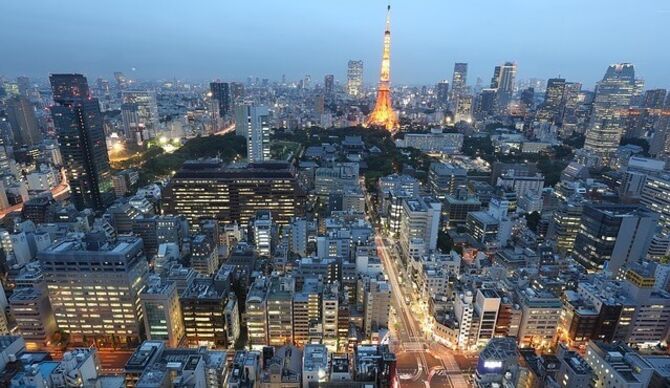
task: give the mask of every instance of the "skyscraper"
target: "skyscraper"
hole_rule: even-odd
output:
[[[566,85],[565,79],[559,78],[553,78],[548,80],[545,95],[544,101],[538,113],[538,119],[543,121],[554,122],[561,118],[559,117]]]
[[[91,97],[86,78],[80,74],[54,74],[49,77],[56,105],[50,108],[58,136],[64,164],[72,195],[72,201],[78,209],[90,208],[101,210],[111,203],[114,198],[112,180],[103,126],[102,116],[97,99]]]
[[[231,109],[231,100],[230,85],[229,83],[216,81],[210,83],[210,91],[212,94],[212,98],[216,99],[218,103],[219,113],[219,117],[226,117],[230,113]]]
[[[496,89],[488,88],[480,90],[482,91],[478,96],[475,112],[475,116],[480,120],[490,116],[495,113],[495,105]]]
[[[390,131],[396,131],[398,124],[398,119],[396,113],[393,109],[391,97],[390,84],[390,45],[391,41],[390,24],[390,4],[387,9],[386,27],[384,37],[384,45],[381,68],[380,81],[378,86],[376,102],[373,110],[367,120],[367,126],[373,126],[382,127]]]
[[[449,100],[449,82],[446,80],[441,80],[436,86],[436,94],[437,104],[440,106],[446,106]]]
[[[159,125],[159,117],[155,91],[146,90],[126,90],[122,92],[123,103],[121,107],[123,123],[127,138],[133,139],[139,144],[154,137]]]
[[[663,108],[666,97],[666,93],[667,93],[666,89],[653,89],[651,90],[647,90],[644,95],[642,105],[643,108],[659,109]]]
[[[332,74],[326,74],[324,78],[324,92],[326,97],[332,97],[332,96],[334,92],[334,75]]]
[[[31,146],[39,143],[43,140],[39,129],[33,106],[25,96],[17,96],[10,99],[7,104],[7,115],[14,137],[14,143],[17,145]]]
[[[491,88],[496,90],[496,107],[499,112],[503,112],[506,111],[508,105],[512,98],[514,90],[517,68],[515,63],[507,62],[500,66],[496,66],[494,70],[494,75],[491,82]]]
[[[363,93],[363,61],[359,60],[349,60],[348,64],[347,73],[347,92],[350,97],[361,97]]]
[[[231,82],[230,85],[230,91],[231,103],[234,106],[240,102],[240,100],[244,98],[245,94],[244,84],[239,82]]]
[[[452,80],[452,86],[451,97],[452,101],[457,101],[459,97],[464,96],[467,92],[467,77],[468,63],[455,63],[454,68]]]
[[[603,79],[597,84],[596,91],[589,128],[586,133],[584,149],[598,156],[601,163],[606,162],[609,157],[617,148],[625,128],[625,117],[635,90],[635,73],[634,66],[628,62],[609,66]]]
[[[270,160],[270,122],[269,124],[270,115],[267,107],[247,104],[236,107],[236,135],[243,136],[247,139],[247,159],[251,162],[260,162]]]

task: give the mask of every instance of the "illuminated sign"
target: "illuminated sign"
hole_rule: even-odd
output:
[[[502,365],[502,361],[485,361],[484,364],[484,368],[489,369],[495,369],[502,368],[503,364]]]

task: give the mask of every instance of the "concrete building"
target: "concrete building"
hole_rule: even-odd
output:
[[[430,188],[432,195],[441,200],[445,199],[446,195],[455,195],[459,187],[467,185],[467,172],[464,168],[455,166],[451,164],[434,162],[430,164],[429,175]]]
[[[211,388],[220,387],[226,387],[226,381],[235,381],[233,377],[240,377],[237,369],[237,376],[228,375],[238,366],[238,359],[230,356],[227,352],[210,350],[205,347],[172,349],[167,347],[163,341],[144,341],[135,351],[127,362],[124,369],[124,387],[136,388],[157,388],[179,386]],[[227,363],[230,357],[233,362],[230,370]]]
[[[282,346],[288,344],[293,343],[293,297],[295,290],[295,279],[288,277],[272,277],[270,280],[269,291],[267,295],[266,313],[267,319],[267,331],[269,339],[268,344],[272,346]]]
[[[624,345],[616,343],[610,344],[600,341],[590,341],[587,347],[586,354],[584,358],[593,372],[593,387],[605,387],[638,388],[648,387],[654,370],[653,366],[641,356],[631,349]]]
[[[521,347],[529,347],[549,349],[554,345],[560,320],[562,305],[560,299],[545,291],[541,291],[528,288],[524,289],[519,289],[517,293],[522,312],[522,318],[519,327],[518,341]]]
[[[575,239],[573,255],[577,261],[592,271],[605,268],[612,273],[617,273],[621,267],[638,260],[646,254],[657,225],[658,215],[638,206],[610,205],[596,205],[586,204],[582,213],[580,230]]]
[[[253,236],[256,249],[259,256],[272,257],[273,227],[272,215],[270,211],[258,211],[253,221]]]
[[[396,139],[396,146],[402,148],[410,147],[418,149],[425,152],[441,152],[448,153],[459,152],[462,148],[464,137],[463,133],[443,133],[441,129],[432,129],[430,133],[405,133],[403,139]]]
[[[302,372],[302,386],[305,387],[316,384],[323,383],[328,381],[329,359],[329,355],[328,350],[325,345],[317,344],[308,344],[303,349]]]
[[[191,240],[191,250],[190,261],[191,267],[203,276],[208,277],[214,274],[219,269],[219,264],[218,245],[208,236],[201,234],[194,236]]]
[[[173,176],[164,193],[167,213],[184,215],[191,225],[197,225],[198,220],[204,218],[214,219],[228,223],[234,222],[242,226],[246,225],[255,217],[257,210],[270,210],[276,223],[282,225],[288,224],[292,217],[303,215],[305,195],[292,168],[288,163],[280,162],[253,164],[242,166],[225,167],[221,161],[187,161],[180,171]]]
[[[251,286],[247,295],[246,302],[246,317],[249,345],[254,349],[260,349],[268,344],[267,315],[267,301],[269,286],[269,281],[264,278],[257,278]]]
[[[227,289],[220,287],[212,278],[196,278],[180,296],[181,308],[183,316],[187,342],[192,346],[203,346],[223,348],[230,346],[231,342],[226,333],[226,324],[224,312],[227,302]]]
[[[488,387],[492,386],[515,387],[520,375],[519,358],[519,352],[514,338],[506,338],[493,338],[479,354],[477,365],[475,369],[474,384],[475,387]]]
[[[365,332],[368,337],[374,332],[382,328],[388,328],[389,315],[391,300],[391,291],[388,282],[372,279],[370,279],[365,293],[365,317],[364,326]]]
[[[522,175],[518,174],[513,170],[511,170],[498,177],[497,186],[506,188],[507,189],[515,191],[519,198],[523,196],[528,191],[540,192],[543,188],[544,184],[544,176],[540,174],[530,175]]]
[[[151,279],[148,286],[140,295],[144,317],[145,332],[148,340],[165,341],[168,347],[178,347],[185,336],[185,330],[179,296],[174,282],[162,282]]]
[[[42,288],[33,288],[23,287],[15,290],[9,299],[10,311],[16,323],[16,332],[23,337],[26,342],[26,346],[30,349],[38,349],[46,346],[57,329],[55,318],[48,297],[46,290]]]
[[[300,388],[302,385],[302,361],[303,355],[300,349],[291,345],[287,345],[272,351],[273,354],[271,358],[265,360],[263,368],[261,372],[259,386],[262,388]]]
[[[664,231],[670,231],[670,176],[666,175],[656,176],[646,175],[641,193],[640,203],[653,212],[659,215],[659,222]]]
[[[554,380],[556,386],[561,388],[584,387],[592,385],[593,376],[593,372],[591,368],[582,357],[581,355],[574,351],[571,351],[561,344],[559,344],[556,355],[560,363],[559,369]]]
[[[415,253],[419,255],[424,255],[435,250],[437,246],[437,239],[440,226],[440,221],[442,204],[440,202],[428,197],[423,198],[405,199],[403,203],[403,210],[401,218],[400,235],[400,243],[404,253],[409,256],[412,250],[410,248],[412,240],[422,240],[424,249]]]
[[[58,327],[70,335],[74,339],[98,339],[111,343],[136,343],[139,339],[143,317],[139,296],[144,284],[148,268],[147,260],[142,250],[142,240],[136,237],[121,237],[114,241],[108,241],[97,234],[90,234],[84,239],[69,238],[58,242],[38,254],[48,289],[49,296]]]

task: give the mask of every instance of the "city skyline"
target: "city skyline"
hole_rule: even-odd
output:
[[[92,78],[121,71],[137,79],[244,79],[249,75],[273,79],[298,79],[308,73],[315,79],[332,72],[341,84],[346,81],[346,64],[349,59],[361,59],[365,62],[364,81],[372,86],[378,76],[375,64],[381,59],[378,48],[383,22],[378,17],[386,2],[287,5],[258,1],[253,13],[246,12],[247,5],[227,5],[205,4],[199,7],[173,3],[160,7],[115,3],[113,8],[77,2],[65,7],[28,1],[7,4],[0,21],[0,33],[15,37],[5,43],[5,59],[0,66],[0,73],[43,77],[52,72],[81,72]],[[519,79],[561,77],[592,87],[609,64],[621,62],[633,62],[649,87],[666,87],[670,80],[662,69],[670,55],[662,50],[650,50],[646,41],[663,41],[670,33],[662,27],[663,18],[670,10],[660,1],[650,1],[633,9],[616,9],[599,0],[585,4],[572,0],[554,4],[537,4],[524,0],[516,0],[499,9],[492,3],[473,5],[432,2],[421,8],[404,3],[394,3],[394,84],[432,84],[441,79],[449,79],[454,61],[470,63],[470,85],[478,77],[487,80],[496,64],[511,60],[519,65]],[[612,37],[612,23],[625,17],[647,20],[634,29]],[[54,32],[61,32],[58,46],[51,37]],[[324,34],[304,33],[316,28]]]
[[[143,1],[41,3],[27,0],[2,7],[0,32],[6,35],[0,74],[0,387],[99,388],[313,388],[670,387],[670,83],[662,69],[670,54],[650,44],[670,38],[661,19],[670,12],[652,0],[624,9],[601,0],[438,2],[283,2]]]

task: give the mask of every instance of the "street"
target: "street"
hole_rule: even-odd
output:
[[[390,286],[392,296],[391,301],[392,312],[390,318],[393,350],[396,354],[399,383],[401,387],[442,387],[465,388],[471,386],[466,382],[467,371],[461,370],[454,356],[453,351],[440,344],[432,342],[422,330],[422,322],[417,320],[417,314],[412,311],[412,301],[417,297],[410,294],[412,287],[403,288],[399,280],[401,276],[397,267],[401,264],[399,258],[387,244],[379,226],[375,225],[375,239],[377,250]],[[376,219],[369,193],[366,197],[369,220],[374,223]],[[405,282],[411,282],[409,278],[405,276]]]
[[[68,183],[67,179],[64,168],[61,172],[61,179],[60,183],[51,190],[54,199],[59,200],[65,199],[69,194],[70,187]],[[15,205],[8,207],[0,211],[0,220],[9,214],[16,212],[21,211],[23,207],[23,202]]]

